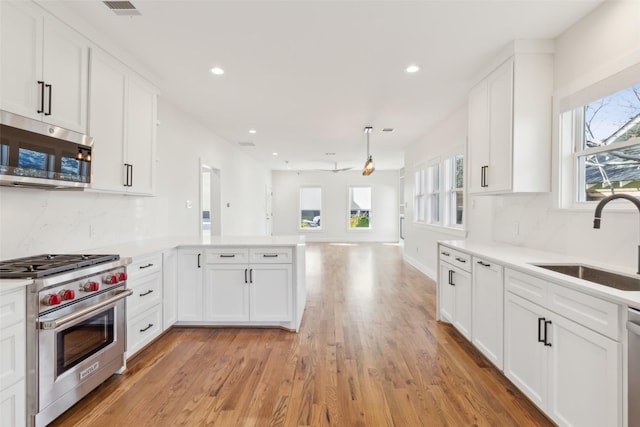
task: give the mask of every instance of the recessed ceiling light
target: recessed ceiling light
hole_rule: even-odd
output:
[[[277,156],[279,154],[277,152],[273,152],[272,154],[273,156]]]
[[[409,65],[406,69],[406,72],[409,73],[415,73],[420,70],[419,66],[418,66],[414,64],[413,65]]]
[[[250,129],[248,132],[251,134],[255,134],[258,132],[254,129]]]
[[[222,75],[224,74],[224,70],[222,68],[218,67],[214,67],[210,69],[210,72],[215,75]]]

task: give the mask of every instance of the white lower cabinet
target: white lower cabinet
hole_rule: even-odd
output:
[[[133,294],[127,298],[127,357],[131,356],[140,350],[158,336],[163,330],[163,278],[162,253],[148,255],[135,258],[127,270],[128,278],[128,288],[132,290]]]
[[[504,373],[514,384],[560,426],[617,426],[622,424],[622,373],[622,343],[575,322],[580,316],[572,316],[572,320],[528,300],[516,293],[522,292],[522,284],[528,282],[529,276],[507,270],[505,277],[506,282],[504,343],[505,347]],[[585,312],[606,319],[609,312],[618,310],[616,305],[573,291],[592,300],[583,300]],[[557,285],[548,282],[548,288],[544,290],[548,300],[553,300]],[[531,281],[539,289],[541,280],[531,277]]]
[[[471,341],[471,332],[472,312],[471,308],[472,298],[472,277],[470,271],[471,258],[468,255],[457,252],[447,248],[441,248],[440,253],[439,295],[439,310],[441,318],[453,324],[460,333]]]
[[[473,266],[472,307],[472,342],[497,368],[503,369],[503,296],[504,292],[503,279],[503,267],[495,262],[476,257],[473,257]]]
[[[178,248],[178,289],[177,302],[178,306],[177,321],[184,322],[202,321],[204,317],[203,308],[204,308],[203,299],[203,250],[198,248]]]
[[[206,257],[207,261],[204,284],[205,320],[209,321],[270,322],[289,322],[293,320],[293,289],[291,256],[291,249],[279,249],[229,248],[224,250],[215,249],[207,251]],[[248,259],[254,260],[248,263]]]
[[[26,426],[25,376],[26,372],[25,368],[26,350],[26,292],[25,287],[8,291],[0,292],[0,426]]]

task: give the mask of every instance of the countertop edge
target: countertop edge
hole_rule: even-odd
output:
[[[632,277],[638,277],[634,270],[600,263],[591,259],[580,258],[552,252],[494,242],[488,242],[457,240],[439,240],[438,243],[453,249],[458,249],[474,256],[489,260],[508,268],[582,292],[615,303],[640,308],[640,291],[624,291],[608,287],[534,266],[533,263],[544,264],[566,263],[585,264]]]

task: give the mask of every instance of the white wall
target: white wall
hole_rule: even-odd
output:
[[[358,171],[348,171],[339,173],[278,171],[273,171],[273,235],[304,234],[308,241],[343,242],[373,241],[378,242],[397,242],[399,234],[399,216],[398,195],[399,175],[398,171],[376,171],[366,178]],[[349,185],[371,186],[372,190],[371,230],[348,230],[348,189]],[[299,231],[299,189],[304,186],[320,186],[322,190],[322,231]]]
[[[168,102],[160,99],[158,115],[161,125],[158,130],[157,163],[157,197],[141,197],[85,192],[53,191],[0,187],[0,260],[43,253],[59,253],[76,251],[139,239],[179,235],[198,235],[199,158],[221,171],[223,208],[222,217],[222,229],[224,235],[265,235],[265,187],[271,183],[271,173],[257,162],[191,119]],[[186,199],[194,202],[191,209],[186,209]]]
[[[592,229],[593,209],[569,210],[557,208],[557,191],[547,194],[535,194],[492,196],[471,196],[467,198],[467,222],[468,238],[482,240],[494,240],[512,244],[579,256],[614,265],[635,267],[637,260],[638,229],[639,217],[635,209],[622,213],[605,210],[600,231]],[[640,2],[627,2],[607,1],[556,39],[555,72],[555,97],[579,90],[620,71],[624,68],[640,61]],[[466,135],[466,105],[458,111],[406,151],[407,174],[405,194],[410,203],[413,190],[408,168],[424,153],[436,153],[442,149],[442,138],[450,134],[459,139]],[[418,262],[422,270],[435,277],[437,260],[435,249],[437,240],[456,237],[414,227],[411,237],[405,240],[405,257]],[[558,138],[553,134],[554,169],[557,166]],[[514,223],[518,223],[519,234],[514,233]],[[554,177],[554,188],[557,188],[557,177]]]

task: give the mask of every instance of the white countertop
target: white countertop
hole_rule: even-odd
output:
[[[544,251],[493,242],[484,242],[468,240],[444,240],[438,242],[454,249],[457,249],[516,270],[547,280],[614,302],[640,309],[640,291],[625,291],[612,288],[569,276],[532,265],[533,264],[582,264],[596,267],[611,272],[636,278],[640,278],[636,273],[635,268],[615,266],[599,263],[595,261]]]
[[[305,236],[215,236],[202,238],[198,237],[172,237],[149,239],[145,239],[124,243],[89,249],[79,252],[83,254],[118,254],[122,258],[133,258],[144,255],[151,254],[177,247],[238,246],[270,246],[293,247],[305,244]],[[32,279],[0,279],[0,293],[32,284]]]

